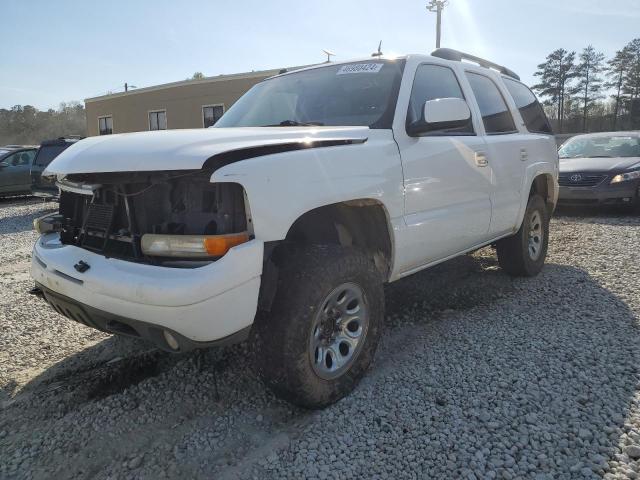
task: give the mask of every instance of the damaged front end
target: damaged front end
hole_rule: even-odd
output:
[[[189,268],[207,264],[224,255],[231,248],[252,239],[251,220],[243,188],[237,183],[210,183],[211,170],[74,174],[59,179],[58,184],[61,190],[59,214],[42,220],[39,228],[45,231],[59,231],[61,244],[76,246],[106,256],[136,262],[164,266]]]

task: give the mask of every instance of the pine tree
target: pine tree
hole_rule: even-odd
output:
[[[548,97],[552,103],[556,105],[557,109],[557,116],[559,123],[559,132],[562,132],[566,96],[570,93],[570,81],[576,75],[575,58],[575,52],[569,52],[564,49],[558,49],[550,53],[546,58],[546,62],[538,65],[538,69],[534,75],[540,78],[540,83],[532,87],[543,97]]]
[[[605,84],[605,88],[612,89],[616,92],[611,96],[614,100],[613,121],[613,130],[615,130],[617,126],[618,117],[620,110],[622,98],[622,89],[625,75],[631,63],[632,55],[628,46],[616,52],[615,56],[607,62],[607,72],[606,74],[609,79]]]
[[[582,108],[582,131],[587,132],[587,121],[589,109],[598,98],[601,98],[601,92],[603,84],[603,80],[600,75],[603,70],[604,54],[597,52],[593,46],[591,45],[583,49],[579,56],[580,63],[576,66],[575,75],[578,81],[574,88],[575,93],[581,94]]]
[[[640,38],[636,38],[625,47],[629,53],[629,65],[625,72],[623,77],[622,90],[625,105],[630,117],[631,128],[637,127],[640,123]]]

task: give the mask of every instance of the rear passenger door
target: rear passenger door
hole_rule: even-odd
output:
[[[472,71],[466,71],[466,76],[475,97],[484,127],[484,137],[487,144],[487,155],[488,167],[491,177],[492,189],[491,193],[492,213],[490,232],[493,237],[512,232],[517,226],[527,154],[526,149],[526,134],[518,130],[512,114],[507,104],[505,92],[500,89],[497,82],[488,75]]]
[[[452,130],[432,131],[417,137],[409,136],[406,126],[421,118],[425,101],[443,98],[457,98],[466,99],[456,74],[452,68],[444,65],[425,63],[417,66],[412,86],[406,116],[400,119],[398,115],[394,128],[394,135],[400,149],[404,179],[406,232],[398,238],[397,256],[399,269],[404,272],[448,257],[486,241],[491,215],[491,183],[487,168],[481,163],[486,150],[482,137],[476,135],[473,119],[466,126]],[[473,117],[474,108],[470,105]]]

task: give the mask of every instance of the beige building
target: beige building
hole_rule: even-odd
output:
[[[201,79],[176,82],[85,99],[87,126],[87,135],[92,136],[106,134],[164,129],[203,128],[214,124],[226,110],[241,96],[254,85],[266,78],[278,74],[280,70],[269,70],[229,75],[223,75]]]

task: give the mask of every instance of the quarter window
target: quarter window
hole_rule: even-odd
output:
[[[512,96],[527,128],[530,132],[539,133],[551,134],[552,130],[542,107],[535,96],[528,87],[521,83],[507,78],[503,78],[505,85]]]
[[[495,83],[489,78],[483,75],[467,72],[466,74],[477,101],[483,121],[486,132],[488,134],[510,133],[516,131],[515,123],[503,97]]]
[[[149,130],[167,130],[166,110],[162,110],[160,111],[153,111],[149,112]]]
[[[224,105],[212,105],[208,106],[202,106],[203,114],[203,123],[204,129],[214,125],[222,116],[224,112]]]
[[[450,68],[438,65],[428,64],[424,64],[417,68],[411,94],[407,118],[407,126],[422,119],[422,112],[425,102],[432,100],[444,98],[459,98],[465,100],[460,86],[454,73]],[[446,130],[446,133],[469,134],[474,134],[471,118],[467,126]],[[435,131],[436,134],[444,132]]]
[[[112,134],[113,126],[112,116],[106,116],[104,117],[99,117],[99,134],[102,135],[107,135]]]

